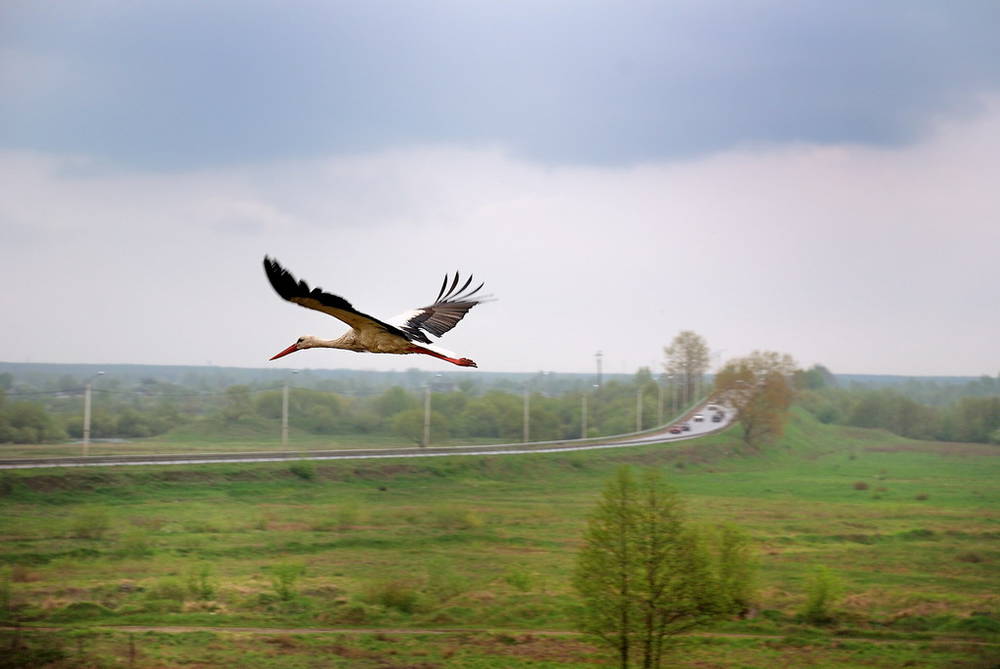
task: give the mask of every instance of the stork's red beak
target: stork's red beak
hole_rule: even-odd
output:
[[[297,343],[292,345],[286,349],[270,358],[270,360],[274,360],[282,357],[292,353],[298,350]]]

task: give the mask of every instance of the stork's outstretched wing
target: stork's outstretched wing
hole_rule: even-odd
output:
[[[273,288],[284,299],[307,308],[323,312],[340,320],[356,330],[361,331],[374,327],[382,329],[412,341],[415,337],[395,326],[356,310],[348,301],[339,296],[324,292],[320,287],[311,289],[305,281],[296,280],[294,276],[280,265],[277,261],[265,256],[263,264],[267,276]],[[421,333],[420,341],[428,342]]]
[[[457,288],[461,276],[456,272],[449,288],[449,276],[445,275],[439,294],[432,305],[405,312],[388,320],[389,323],[407,333],[408,339],[429,343],[430,341],[425,333],[440,337],[453,328],[473,306],[489,300],[490,296],[477,296],[478,291],[484,286],[482,282],[475,289],[467,290],[472,282],[471,274],[461,288]]]

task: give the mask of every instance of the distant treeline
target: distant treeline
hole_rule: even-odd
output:
[[[881,428],[906,437],[931,440],[994,443],[1000,443],[1000,375],[996,378],[985,376],[953,383],[945,383],[928,380],[908,379],[891,386],[853,382],[847,388],[838,386],[838,379],[818,365],[803,375],[802,391],[796,400],[823,422],[870,428]]]
[[[376,393],[351,393],[300,387],[301,375],[290,378],[288,419],[292,429],[319,435],[369,434],[395,435],[419,442],[423,431],[425,392],[430,391],[433,441],[464,437],[517,441],[523,437],[526,391],[531,440],[554,440],[580,437],[583,430],[584,393],[587,400],[587,436],[630,432],[636,429],[640,387],[643,428],[654,427],[677,400],[659,390],[648,368],[631,377],[606,381],[599,388],[547,374],[525,375],[514,391],[482,388],[468,379],[427,375],[424,385],[413,391],[397,385]],[[102,376],[92,387],[91,438],[150,438],[183,428],[188,432],[223,435],[238,428],[239,434],[277,435],[282,413],[283,383],[230,385],[221,390],[199,390],[146,378],[129,388],[120,380]],[[38,443],[82,438],[83,431],[83,384],[79,378],[62,378],[53,391],[17,383],[9,372],[0,374],[0,442]]]
[[[638,392],[642,388],[642,427],[654,427],[659,416],[669,416],[677,398],[668,386],[661,390],[647,368],[634,375],[605,375],[596,390],[594,374],[488,374],[435,373],[412,369],[403,372],[248,370],[233,368],[120,365],[107,366],[0,363],[0,443],[40,443],[82,438],[84,385],[93,381],[91,437],[132,439],[160,436],[177,429],[221,435],[239,425],[242,433],[276,434],[275,423],[280,421],[282,386],[291,385],[289,415],[292,428],[314,434],[391,434],[417,440],[422,430],[424,390],[432,390],[432,439],[480,438],[517,441],[523,436],[524,392],[529,392],[530,437],[537,440],[574,438],[581,436],[584,395],[588,401],[587,434],[593,436],[630,432],[636,428]],[[919,378],[839,376],[819,365],[796,373],[797,401],[824,422],[887,429],[903,436],[922,439],[1000,443],[1000,377]]]
[[[409,390],[419,390],[430,384],[441,386],[451,385],[475,392],[497,389],[515,392],[523,388],[526,383],[549,394],[560,393],[592,387],[598,380],[594,373],[554,373],[541,371],[529,373],[503,373],[480,370],[457,372],[444,368],[437,372],[412,368],[400,371],[372,371],[341,369],[307,369],[253,368],[119,364],[115,365],[0,362],[0,376],[9,375],[13,385],[7,389],[16,392],[78,389],[101,372],[96,387],[108,390],[131,390],[144,388],[163,387],[192,392],[221,392],[233,385],[260,387],[281,385],[287,381],[295,386],[356,396],[376,395],[395,385]],[[628,382],[632,374],[605,374],[600,380]]]
[[[835,376],[838,387],[854,390],[867,390],[890,389],[905,397],[922,404],[940,406],[951,404],[965,397],[987,397],[1000,395],[1000,374],[995,377],[984,375],[977,377],[916,377],[861,375],[845,375],[839,374]]]

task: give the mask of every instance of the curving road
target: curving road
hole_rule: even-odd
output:
[[[614,448],[688,440],[721,431],[730,425],[736,412],[727,407],[722,422],[712,422],[710,418],[713,412],[706,411],[704,403],[673,423],[645,432],[596,438],[570,440],[477,446],[421,447],[402,448],[267,452],[143,455],[87,456],[36,458],[14,458],[0,459],[0,469],[18,469],[60,467],[170,465],[217,463],[243,463],[309,460],[345,460],[476,455],[503,455],[558,452]],[[690,426],[690,430],[675,435],[669,432],[671,426],[685,422]],[[704,420],[698,422],[692,418],[697,413],[704,414]]]

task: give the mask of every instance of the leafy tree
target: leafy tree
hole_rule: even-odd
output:
[[[253,414],[254,407],[250,397],[250,390],[248,386],[244,385],[235,385],[227,388],[224,395],[224,401],[221,412],[223,417],[227,423],[234,423]]]
[[[501,433],[500,426],[500,412],[496,405],[484,398],[474,398],[468,402],[458,419],[459,432],[462,436],[475,437],[499,437]]]
[[[664,368],[665,372],[673,376],[680,383],[685,401],[691,401],[695,396],[699,382],[708,369],[709,363],[709,348],[704,338],[692,331],[686,330],[679,333],[664,350],[665,357]]]
[[[424,421],[424,412],[420,409],[412,409],[399,413],[392,420],[393,433],[419,445],[423,443]],[[432,410],[430,416],[430,442],[442,442],[448,438],[448,422],[442,413]]]
[[[417,398],[413,395],[406,392],[401,386],[393,386],[387,390],[380,396],[376,399],[376,411],[380,417],[387,419],[403,411],[411,409],[417,408],[419,403]]]
[[[807,370],[799,370],[794,373],[794,384],[797,389],[808,390],[817,390],[836,386],[837,382],[835,377],[827,368],[822,365],[817,364]]]
[[[0,442],[28,443],[35,444],[67,438],[66,434],[42,405],[34,402],[18,401],[0,407]]]
[[[793,390],[788,380],[795,370],[794,360],[788,355],[770,351],[754,351],[750,356],[729,361],[715,376],[715,393],[738,411],[738,419],[743,429],[743,439],[748,445],[757,446],[782,434],[785,420],[793,398]]]
[[[745,544],[729,536],[724,551],[713,557],[701,535],[686,526],[681,506],[677,496],[654,470],[648,471],[641,482],[637,482],[629,468],[623,466],[607,485],[597,506],[591,515],[573,576],[573,585],[585,604],[579,621],[581,629],[616,650],[623,669],[638,661],[646,668],[659,667],[670,636],[685,632],[714,618],[739,610],[747,593],[742,583],[734,583],[746,576],[733,565],[738,555],[744,554]]]

